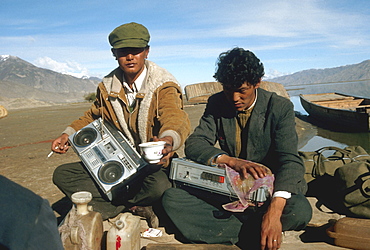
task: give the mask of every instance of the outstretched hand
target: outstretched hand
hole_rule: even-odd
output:
[[[60,137],[57,138],[52,142],[51,149],[54,152],[62,154],[66,153],[68,151],[70,144],[69,146],[68,138],[69,138],[68,134],[63,133]]]
[[[163,156],[162,157],[158,163],[158,164],[162,165],[166,165],[166,163],[170,161],[171,154],[170,154],[173,150],[173,139],[171,136],[167,136],[160,138],[159,138],[156,136],[154,136],[153,139],[153,141],[165,141],[164,149],[162,151]]]

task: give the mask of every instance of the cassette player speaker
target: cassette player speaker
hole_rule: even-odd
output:
[[[87,169],[101,189],[111,201],[113,199],[118,190],[125,189],[127,185],[137,177],[139,172],[143,170],[148,164],[141,156],[123,134],[112,125],[106,121],[101,119],[96,120],[70,136],[69,141],[73,148],[84,164]]]

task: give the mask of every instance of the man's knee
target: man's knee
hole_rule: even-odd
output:
[[[308,224],[312,217],[312,208],[309,202],[306,197],[302,194],[294,195],[288,200],[283,213],[282,219],[283,229],[284,231],[293,230],[302,230]]]
[[[59,187],[63,181],[63,178],[62,178],[64,170],[64,165],[61,165],[59,166],[55,169],[53,173],[52,180],[55,185]]]
[[[152,196],[158,197],[158,198],[162,197],[163,193],[172,186],[170,181],[169,180],[167,175],[161,170],[159,171],[154,173],[146,177],[146,180],[144,180],[144,185],[149,189],[152,194]]]
[[[183,196],[183,195],[188,193],[184,190],[179,188],[169,188],[171,189],[167,189],[164,195],[168,201],[172,201],[178,199],[178,198]]]
[[[59,187],[63,186],[65,182],[70,180],[71,175],[74,175],[85,170],[83,170],[83,166],[81,162],[73,162],[75,163],[70,163],[64,164],[59,166],[54,170],[52,180],[55,185]]]
[[[195,207],[201,207],[202,204],[203,206],[203,201],[190,194],[186,191],[180,188],[168,188],[164,193],[162,197],[162,205],[165,210],[170,216],[171,217],[172,215],[176,217],[180,214],[183,213],[183,210],[189,211],[187,210],[192,209]],[[211,210],[210,213],[212,213]]]

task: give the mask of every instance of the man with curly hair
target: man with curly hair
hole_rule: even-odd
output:
[[[210,196],[206,197],[198,190],[185,190],[178,188],[171,188],[166,191],[162,200],[165,210],[177,228],[188,241],[198,243],[236,244],[243,249],[278,249],[282,241],[282,232],[289,230],[302,230],[311,219],[312,211],[310,204],[304,195],[308,186],[304,179],[304,166],[298,154],[293,105],[289,100],[285,98],[259,88],[264,72],[263,64],[252,52],[239,48],[235,48],[220,55],[216,72],[214,76],[223,86],[223,91],[210,97],[205,111],[198,126],[186,142],[185,151],[187,158],[206,165],[215,166],[224,163],[239,173],[241,178],[262,178],[266,176],[266,170],[261,164],[268,167],[275,176],[274,191],[271,199],[260,208],[248,207],[244,212],[234,213],[221,209],[222,202]],[[220,147],[214,147],[218,141]]]

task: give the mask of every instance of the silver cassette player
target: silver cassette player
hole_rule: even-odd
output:
[[[142,157],[123,134],[115,127],[106,121],[99,118],[70,136],[69,141],[73,148],[84,164],[87,169],[101,189],[111,201],[114,197],[114,190],[126,185],[134,177],[137,172],[149,164]]]
[[[173,158],[171,166],[170,177],[175,185],[178,184],[196,188],[201,189],[226,196],[237,198],[237,196],[234,191],[226,175],[226,172],[224,168],[212,167],[200,164],[190,160],[183,158]]]
[[[195,162],[185,158],[174,158],[172,162],[170,174],[170,178],[173,182],[175,187],[189,187],[206,191],[228,197],[238,199],[237,195],[232,187],[228,177],[227,177],[225,168],[207,166]],[[249,197],[250,201],[258,206],[262,203],[269,199],[269,194],[268,190],[266,186],[262,186],[249,193]]]

